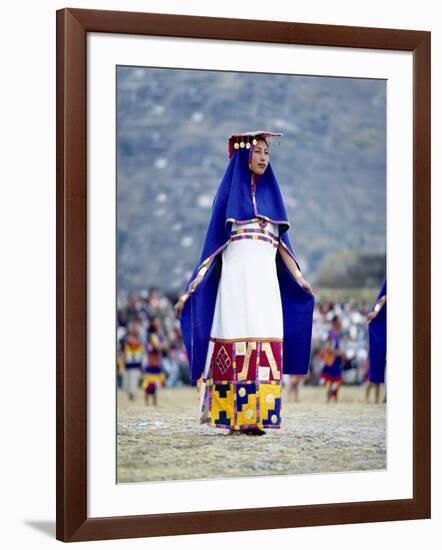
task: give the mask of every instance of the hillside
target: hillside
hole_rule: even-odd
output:
[[[283,132],[284,136],[272,144],[271,163],[280,184],[291,223],[290,235],[304,271],[313,279],[327,255],[342,251],[379,255],[385,255],[386,215],[386,81],[377,80],[242,73],[194,70],[117,67],[117,90],[118,102],[117,125],[118,149],[117,154],[118,288],[128,290],[157,285],[168,291],[180,291],[198,260],[215,192],[227,165],[227,138],[233,132],[260,129]]]

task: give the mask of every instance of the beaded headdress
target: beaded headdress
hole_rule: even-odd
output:
[[[232,134],[229,138],[228,145],[228,155],[230,159],[235,151],[240,148],[244,148],[249,149],[252,145],[256,145],[258,139],[264,137],[270,143],[272,136],[282,136],[283,134],[279,132],[274,132],[259,130],[260,131],[245,132]]]

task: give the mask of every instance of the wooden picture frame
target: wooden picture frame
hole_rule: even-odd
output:
[[[57,144],[57,242],[57,399],[56,403],[57,437],[57,520],[56,537],[62,542],[277,528],[430,518],[430,144],[430,33],[421,31],[357,27],[146,13],[74,9],[66,8],[56,12],[57,37],[56,118]],[[87,517],[87,268],[87,92],[87,36],[89,32],[214,39],[404,51],[413,53],[413,409],[413,498],[408,499],[229,510],[96,518]]]

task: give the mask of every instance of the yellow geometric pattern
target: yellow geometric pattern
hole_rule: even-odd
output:
[[[276,399],[281,398],[281,386],[278,384],[262,384],[262,382],[259,386],[259,391],[261,422],[266,421],[270,422],[272,424],[278,423],[278,417],[273,411],[272,413],[269,419],[269,411],[272,411],[275,409],[275,403]]]
[[[217,384],[212,386],[212,402],[210,424],[215,427],[217,421],[224,424],[226,419],[228,419],[230,425],[233,425],[234,419],[234,412],[235,408],[234,404],[235,396],[235,389],[234,384],[228,383],[226,384]],[[222,387],[222,391],[217,391],[217,386]]]
[[[237,417],[237,426],[239,427],[247,425],[254,424],[257,422],[257,411],[256,394],[254,393],[249,394],[247,403],[243,405],[241,410],[238,410]],[[244,388],[240,388],[239,391],[244,390]]]

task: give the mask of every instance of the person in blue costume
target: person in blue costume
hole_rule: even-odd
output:
[[[324,380],[327,388],[327,403],[333,398],[336,403],[338,400],[338,391],[343,381],[342,372],[343,361],[345,360],[345,353],[340,349],[341,329],[341,322],[339,317],[335,315],[332,320],[332,326],[328,333],[326,342],[321,350],[321,355],[323,359],[324,365],[320,374],[320,378]]]
[[[372,388],[375,388],[375,402],[379,404],[380,394],[380,386],[385,383],[386,354],[387,346],[387,336],[386,332],[387,328],[387,285],[385,279],[381,289],[367,316],[369,337],[369,378],[366,390],[366,400],[368,403],[370,394]]]
[[[231,135],[228,142],[229,162],[215,196],[208,228],[200,258],[186,286],[186,291],[174,306],[180,318],[183,337],[189,360],[191,385],[200,389],[200,422],[235,433],[262,435],[266,433],[264,428],[279,428],[281,424],[281,391],[283,374],[306,374],[309,362],[314,303],[312,288],[302,275],[299,263],[288,234],[290,225],[280,189],[270,161],[271,137],[282,133],[258,131]]]

